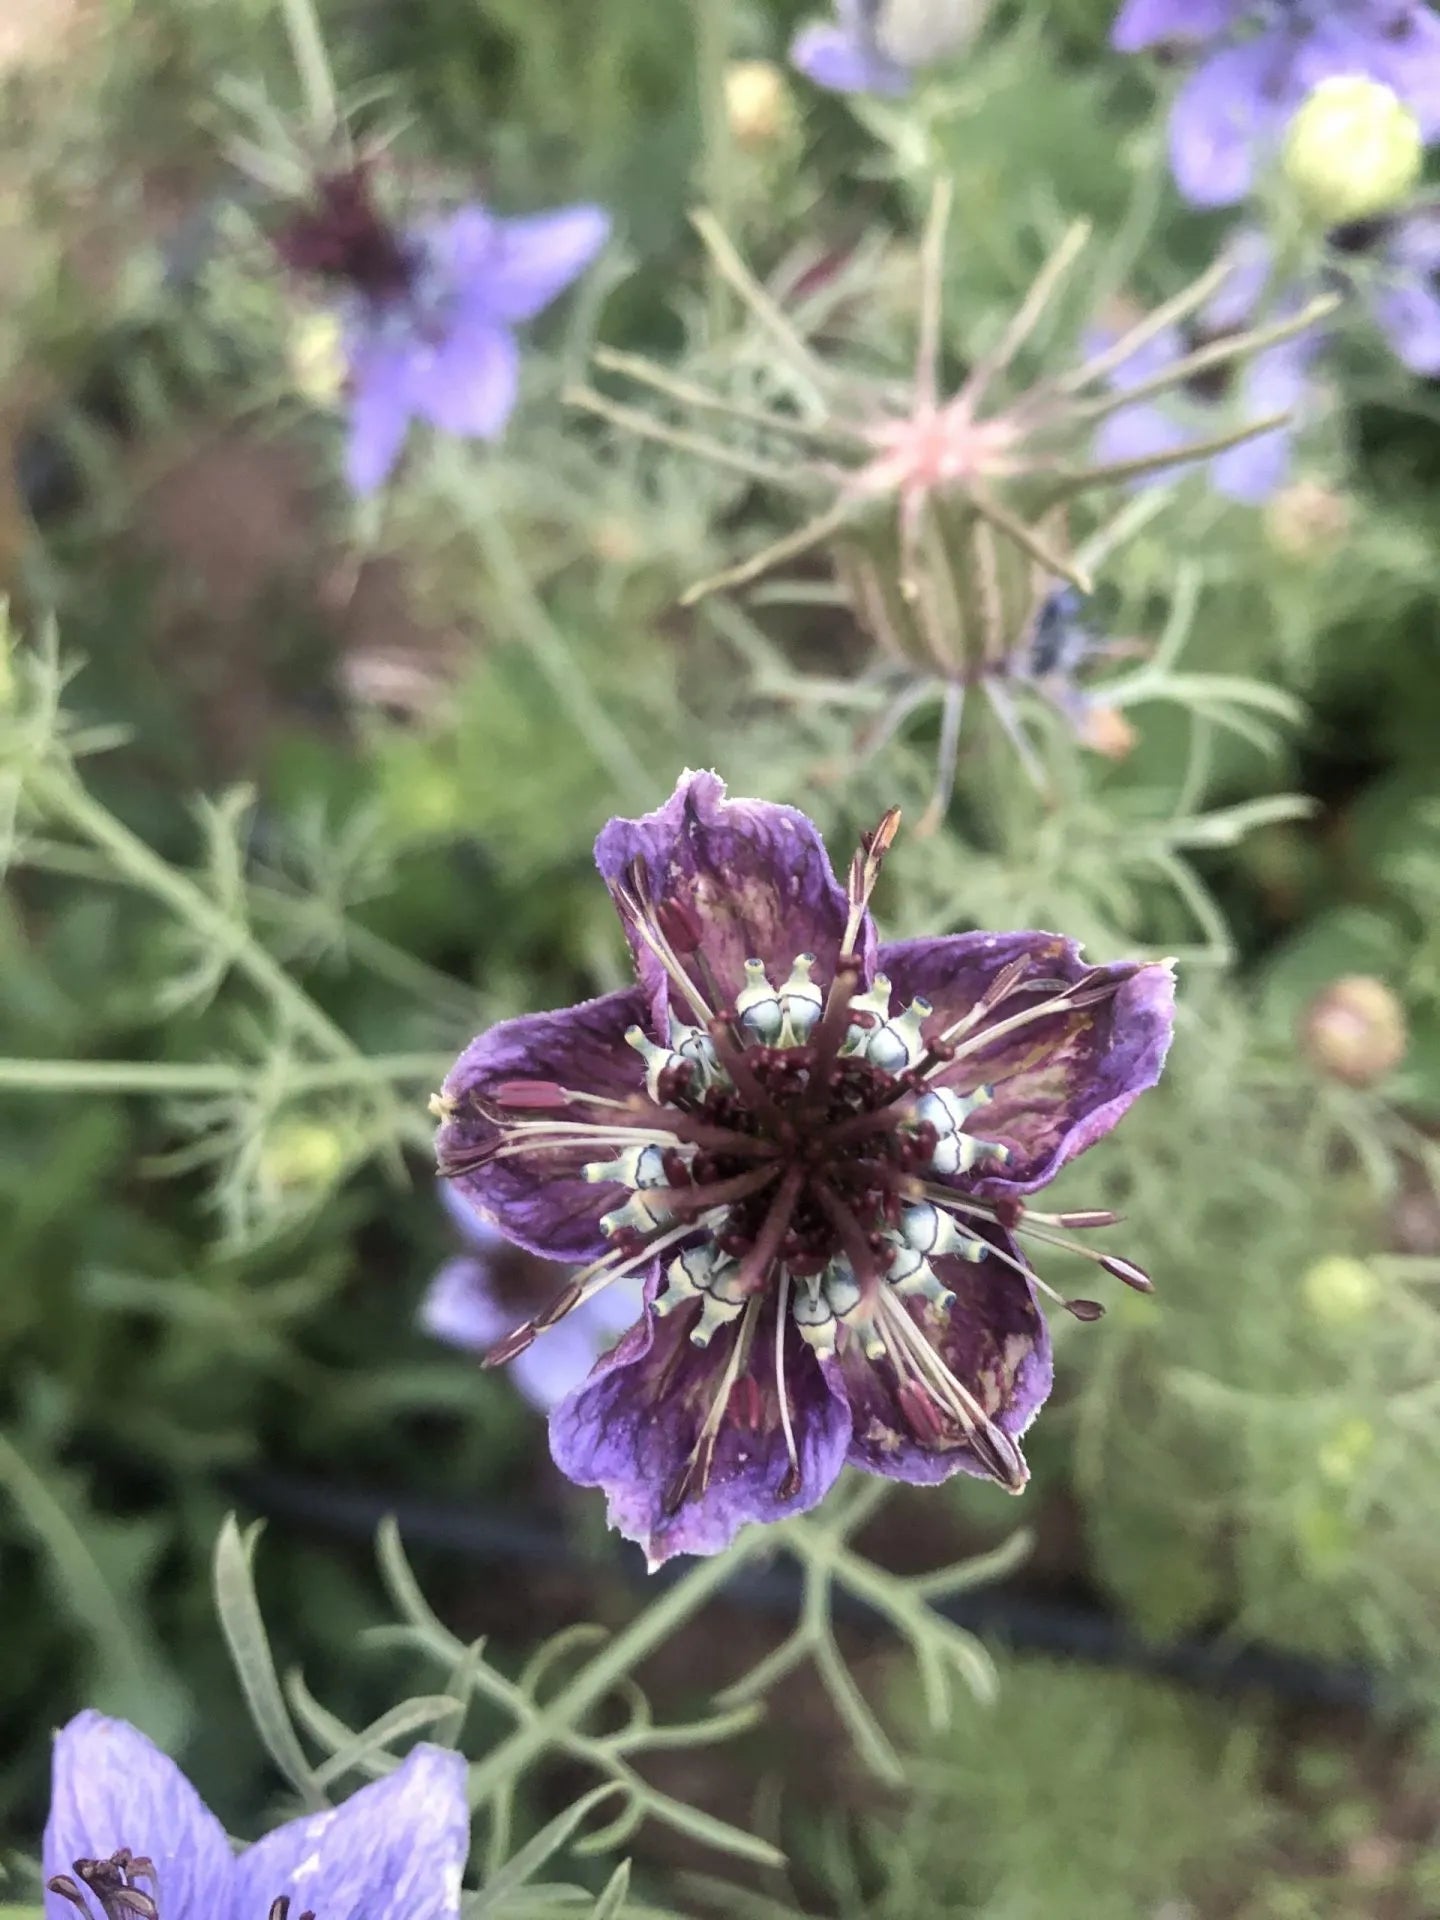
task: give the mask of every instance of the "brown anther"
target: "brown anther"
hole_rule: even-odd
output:
[[[514,1359],[531,1345],[537,1336],[539,1329],[534,1321],[528,1321],[515,1329],[487,1352],[482,1359],[481,1366],[487,1369],[499,1367]]]
[[[550,1328],[572,1311],[582,1300],[584,1289],[579,1282],[571,1282],[540,1312],[534,1316],[533,1326],[538,1331]]]
[[[1138,1292],[1149,1294],[1155,1291],[1154,1282],[1144,1270],[1133,1263],[1114,1255],[1101,1255],[1097,1263],[1107,1272]]]
[[[538,1079],[516,1079],[500,1083],[494,1090],[492,1098],[499,1107],[516,1111],[557,1111],[567,1109],[571,1104],[571,1097],[564,1088],[555,1082]]]
[[[794,1499],[800,1493],[803,1483],[803,1476],[800,1464],[798,1460],[790,1463],[780,1483],[777,1493],[780,1500],[787,1501]]]
[[[1077,1298],[1064,1301],[1065,1310],[1079,1321],[1089,1323],[1100,1320],[1105,1315],[1105,1308],[1101,1303],[1087,1299]]]
[[[1118,1213],[1104,1209],[1064,1211],[1054,1217],[1054,1223],[1061,1228],[1072,1230],[1097,1229],[1119,1224],[1124,1217]]]

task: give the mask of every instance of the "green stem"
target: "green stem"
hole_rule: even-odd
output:
[[[56,1060],[0,1058],[0,1088],[74,1093],[95,1092],[151,1094],[246,1092],[255,1089],[259,1068],[239,1064]],[[451,1057],[429,1054],[374,1056],[356,1054],[352,1058],[296,1067],[288,1072],[283,1082],[286,1093],[313,1092],[376,1079],[392,1082],[440,1080],[452,1064]]]
[[[601,1649],[557,1696],[496,1746],[470,1769],[468,1792],[472,1808],[483,1805],[517,1777],[552,1744],[566,1743],[582,1718],[655,1649],[665,1643],[680,1626],[702,1608],[748,1558],[771,1545],[761,1528],[748,1531],[727,1553],[701,1560],[665,1591],[620,1634]]]
[[[694,0],[696,15],[696,77],[702,141],[698,183],[701,196],[723,229],[733,231],[734,187],[733,148],[726,102],[726,71],[730,52],[732,0]],[[712,256],[707,263],[707,295],[712,339],[720,339],[729,324],[730,291]]]
[[[313,133],[323,142],[330,137],[339,121],[337,94],[320,26],[312,0],[281,0],[283,14]]]
[[[141,839],[122,824],[66,770],[45,768],[36,771],[29,784],[34,801],[108,855],[121,875],[168,906],[186,924],[221,951],[233,950],[233,965],[324,1052],[349,1057],[358,1052],[349,1038],[286,973],[283,967],[198,886],[171,867]]]

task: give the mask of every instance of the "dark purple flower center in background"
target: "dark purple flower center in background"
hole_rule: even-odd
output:
[[[315,203],[294,215],[274,237],[273,244],[281,259],[294,271],[336,286],[347,286],[375,305],[403,299],[412,289],[418,262],[414,252],[376,206],[368,168],[358,165],[346,171],[318,177],[315,186]]]
[[[78,1858],[72,1862],[72,1875],[54,1875],[46,1882],[47,1889],[76,1907],[85,1920],[95,1920],[87,1895],[93,1898],[105,1920],[159,1920],[157,1874],[152,1860],[122,1847],[106,1859]],[[266,1920],[289,1920],[292,1902],[288,1895],[280,1895],[271,1902]],[[305,1910],[297,1920],[317,1920],[313,1910]],[[137,1884],[147,1881],[150,1891]]]

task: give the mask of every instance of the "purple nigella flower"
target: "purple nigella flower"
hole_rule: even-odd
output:
[[[1017,1443],[1051,1389],[1050,1341],[1020,1237],[1073,1247],[1063,1229],[1109,1224],[1113,1215],[1033,1213],[1027,1198],[1110,1128],[1159,1074],[1171,1033],[1174,983],[1164,965],[1086,966],[1073,942],[1049,933],[968,934],[879,946],[867,905],[899,816],[887,815],[837,882],[814,824],[789,807],[729,798],[715,774],[689,772],[657,813],[609,823],[595,849],[636,958],[640,983],[565,1011],[510,1019],[472,1042],[440,1096],[439,1166],[508,1238],[542,1256],[586,1263],[550,1307],[500,1342],[489,1362],[512,1359],[575,1308],[626,1274],[644,1275],[646,1308],[619,1344],[551,1414],[552,1453],[572,1480],[606,1489],[611,1520],[657,1564],[676,1552],[715,1553],[749,1520],[777,1520],[818,1503],[846,1461],[893,1478],[929,1484],[966,1470],[1018,1491],[1028,1475]],[[1148,1289],[1140,1269],[1114,1256],[1088,1255],[1121,1279]],[[1083,1320],[1101,1308],[1065,1302]]]
[[[1205,47],[1205,54],[1176,97],[1170,123],[1171,164],[1181,192],[1196,205],[1217,206],[1241,200],[1252,188],[1258,160],[1274,149],[1290,117],[1319,82],[1337,76],[1363,75],[1387,84],[1415,116],[1427,141],[1440,131],[1440,21],[1422,0],[1125,0],[1112,29],[1112,44],[1124,52],[1164,42]]]
[[[335,1920],[458,1920],[462,1873],[470,1844],[465,1762],[459,1753],[418,1745],[392,1774],[362,1788],[337,1808],[291,1821],[235,1855],[221,1825],[177,1766],[131,1725],[85,1710],[61,1729],[54,1743],[51,1805],[43,1846],[47,1920],[120,1920],[285,1920],[293,1909]]]
[[[507,1271],[517,1260],[533,1268],[536,1280],[544,1264],[514,1249],[504,1235],[484,1219],[455,1183],[444,1183],[441,1195],[470,1250],[445,1264],[433,1278],[420,1309],[420,1324],[435,1337],[470,1353],[482,1354],[499,1341],[516,1322],[513,1304],[507,1307]],[[548,1337],[516,1355],[512,1372],[520,1392],[534,1406],[546,1413],[585,1379],[595,1361],[635,1320],[643,1303],[640,1281],[622,1279],[568,1314]]]
[[[298,217],[276,239],[277,250],[288,265],[343,290],[341,316],[351,391],[347,476],[356,492],[373,492],[397,462],[411,422],[423,418],[445,433],[491,439],[501,432],[513,408],[518,388],[519,353],[514,328],[549,305],[591,262],[609,235],[608,217],[597,207],[580,205],[520,219],[502,219],[475,203],[401,232],[390,225],[375,204],[366,168],[321,178],[317,207]]]
[[[911,69],[882,51],[879,38],[881,0],[836,0],[834,20],[811,22],[796,34],[790,50],[791,63],[817,85],[832,91],[902,96],[909,89],[913,76]]]
[[[1312,393],[1314,362],[1324,340],[1319,328],[1312,328],[1254,353],[1250,358],[1208,369],[1153,400],[1140,400],[1107,416],[1096,435],[1095,458],[1105,464],[1180,454],[1186,446],[1221,437],[1229,420],[1252,421],[1283,413],[1298,416]],[[1244,330],[1253,320],[1270,278],[1270,255],[1262,235],[1245,231],[1232,242],[1232,273],[1187,327],[1164,326],[1111,371],[1111,385],[1122,393],[1152,381],[1195,350]],[[1265,500],[1284,483],[1290,464],[1295,424],[1293,420],[1212,456],[1207,463],[1210,482],[1220,494],[1251,504]],[[1290,289],[1276,304],[1270,318],[1281,319],[1300,310],[1299,289]],[[1141,475],[1136,484],[1150,486],[1170,479],[1169,473]],[[1103,336],[1091,344],[1101,349],[1107,343]]]
[[[1346,283],[1353,283],[1397,357],[1412,371],[1429,378],[1440,377],[1440,205],[1424,203],[1393,215],[1350,224],[1333,231],[1329,237],[1332,261]]]
[[[900,95],[908,91],[918,70],[959,50],[973,39],[989,0],[835,0],[833,20],[808,24],[795,36],[790,53],[791,62],[817,85],[837,92]]]

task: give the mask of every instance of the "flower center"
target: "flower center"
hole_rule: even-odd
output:
[[[104,1920],[158,1920],[158,1879],[152,1859],[122,1847],[105,1859],[80,1858],[72,1861],[72,1873],[52,1876],[46,1883],[47,1889],[76,1907],[85,1920],[95,1920],[90,1901],[92,1897]],[[266,1920],[290,1920],[291,1898],[284,1894],[271,1901]],[[317,1920],[313,1911],[307,1909],[297,1920]],[[137,1883],[147,1881],[150,1892]]]
[[[402,300],[411,292],[418,265],[414,253],[376,207],[366,171],[358,166],[346,172],[321,177],[316,186],[316,205],[298,214],[278,234],[273,242],[281,258],[291,269],[335,285],[347,286],[377,307]]]
[[[924,1021],[932,1009],[921,999],[892,1017],[890,983],[881,975],[861,994],[856,973],[841,967],[828,995],[813,978],[814,956],[804,953],[777,987],[757,959],[746,964],[747,984],[729,1009],[702,1029],[674,1021],[668,1047],[657,1046],[637,1028],[626,1037],[645,1058],[647,1090],[659,1108],[675,1115],[676,1145],[668,1149],[652,1145],[586,1167],[586,1179],[619,1182],[632,1190],[625,1204],[606,1215],[601,1224],[622,1250],[641,1250],[655,1231],[677,1224],[699,1227],[705,1236],[673,1254],[655,1311],[662,1316],[700,1302],[688,1337],[701,1347],[763,1292],[781,1288],[800,1333],[823,1359],[835,1352],[841,1326],[854,1325],[871,1344],[880,1287],[949,1301],[926,1256],[944,1251],[979,1261],[988,1248],[980,1236],[954,1226],[922,1199],[924,1177],[971,1167],[983,1157],[1004,1161],[1006,1149],[962,1133],[967,1117],[990,1099],[986,1088],[967,1096],[925,1088]]]

